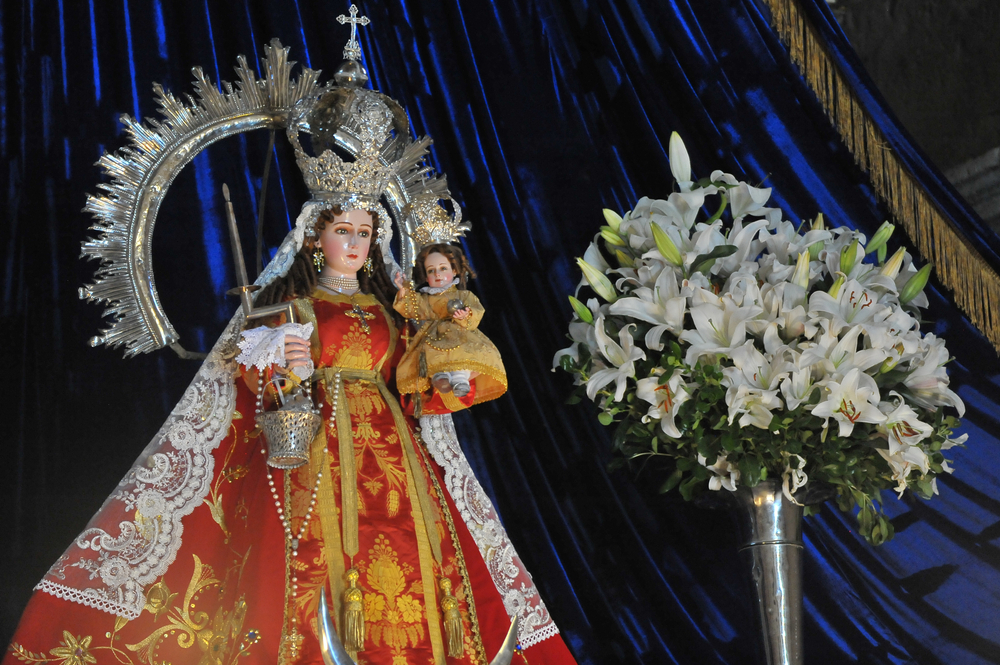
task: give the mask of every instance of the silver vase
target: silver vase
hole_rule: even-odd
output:
[[[766,480],[751,488],[740,486],[732,495],[736,504],[735,512],[740,538],[739,552],[749,571],[756,597],[757,623],[763,644],[764,662],[768,665],[801,665],[803,660],[802,617],[802,555],[803,547],[801,535],[803,508],[783,496],[781,482]]]

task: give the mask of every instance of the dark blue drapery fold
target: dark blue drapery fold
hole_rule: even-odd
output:
[[[768,23],[767,10],[756,0],[407,0],[359,5],[373,23],[360,32],[365,61],[375,86],[404,103],[417,133],[434,136],[433,157],[475,227],[465,244],[480,278],[474,285],[488,311],[482,327],[503,352],[510,377],[510,396],[456,417],[465,448],[576,656],[585,663],[745,663],[753,660],[751,611],[728,516],[655,494],[656,479],[605,473],[610,438],[586,407],[562,405],[569,379],[549,372],[553,351],[563,346],[569,308],[565,298],[579,279],[573,264],[601,223],[600,208],[629,209],[640,196],[666,197],[672,189],[665,144],[673,129],[683,134],[698,176],[717,168],[774,188],[774,200],[794,221],[821,211],[834,222],[872,231],[887,215]],[[99,328],[99,311],[76,300],[76,289],[93,270],[76,259],[89,222],[79,211],[98,176],[92,164],[103,150],[121,146],[117,113],[153,116],[153,80],[178,93],[190,90],[190,66],[201,65],[214,80],[230,78],[238,53],[256,59],[264,42],[278,36],[300,63],[332,72],[349,32],[334,19],[347,8],[326,2],[209,0],[105,0],[0,4],[0,180],[4,193],[2,308],[8,362],[3,479],[2,638],[9,637],[32,584],[78,532],[168,413],[195,368],[166,352],[123,362],[116,351],[89,349],[84,342]],[[998,356],[942,293],[932,292],[928,326],[947,336],[954,355],[951,372],[967,405],[968,446],[954,451],[956,475],[942,480],[940,496],[929,502],[885,496],[898,536],[883,548],[870,548],[853,533],[853,518],[828,507],[806,523],[806,657],[812,663],[1000,663],[1000,478],[995,468]],[[213,146],[181,174],[161,209],[153,246],[158,290],[187,347],[206,349],[237,304],[224,296],[233,278],[218,189],[226,181],[234,193],[245,239],[251,237],[267,136],[253,134]],[[997,243],[911,142],[864,74],[822,0],[800,0],[885,136],[937,203],[987,258],[997,257]],[[306,195],[286,145],[279,139],[267,201],[266,247],[275,248]]]

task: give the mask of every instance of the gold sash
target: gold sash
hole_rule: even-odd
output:
[[[328,400],[333,410],[340,459],[342,507],[339,544],[333,538],[338,531],[335,518],[336,506],[322,505],[334,500],[332,491],[329,464],[323,464],[320,496],[320,517],[327,549],[326,554],[332,573],[341,569],[334,561],[342,562],[341,553],[336,550],[337,545],[341,545],[341,551],[352,559],[359,552],[358,519],[357,470],[355,464],[352,423],[344,385],[344,381],[360,381],[374,384],[391,411],[403,452],[407,475],[407,488],[410,498],[418,547],[430,638],[436,662],[443,665],[445,652],[438,607],[433,565],[427,554],[431,554],[440,567],[442,563],[441,540],[436,524],[427,480],[422,471],[417,452],[401,407],[389,390],[379,371],[344,367],[324,367],[316,370],[312,377],[323,384]],[[336,579],[331,574],[331,586]],[[332,594],[337,599],[339,593]]]

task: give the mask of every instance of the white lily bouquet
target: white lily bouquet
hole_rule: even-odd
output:
[[[931,333],[921,334],[918,317],[931,266],[916,269],[904,248],[885,258],[893,225],[884,223],[869,243],[862,233],[844,227],[826,228],[822,215],[798,227],[782,218],[782,210],[766,206],[771,190],[751,186],[721,171],[693,183],[687,151],[676,132],[669,143],[670,166],[679,190],[664,200],[644,199],[622,216],[605,209],[606,224],[578,262],[585,276],[578,290],[589,285],[599,298],[570,298],[575,314],[568,331],[573,345],[555,354],[554,365],[574,375],[577,387],[569,402],[579,402],[584,395],[598,405],[600,423],[615,426],[614,445],[623,460],[663,460],[662,492],[677,488],[686,500],[704,489],[733,491],[740,484],[752,487],[765,478],[781,479],[785,495],[796,501],[813,482],[836,488],[838,505],[845,511],[858,506],[859,530],[869,542],[880,544],[893,536],[892,526],[881,510],[880,491],[892,487],[902,496],[907,487],[926,499],[937,493],[936,475],[953,472],[942,452],[965,441],[967,435],[952,438],[960,420],[944,413],[947,406],[964,415],[964,403],[949,387],[945,342]]]

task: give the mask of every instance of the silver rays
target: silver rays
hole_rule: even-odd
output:
[[[131,143],[113,154],[103,154],[98,163],[112,181],[97,185],[106,193],[88,197],[85,209],[98,219],[91,228],[97,235],[84,241],[81,256],[101,261],[93,283],[80,288],[80,298],[108,304],[104,314],[111,318],[111,326],[90,340],[91,345],[125,346],[126,357],[157,349],[176,342],[179,337],[161,308],[152,273],[151,238],[158,209],[175,177],[201,150],[219,139],[256,129],[285,127],[290,110],[297,101],[318,94],[317,72],[303,67],[298,80],[292,80],[288,51],[275,38],[267,48],[262,62],[267,76],[260,80],[240,55],[235,86],[225,81],[221,92],[199,67],[194,68],[195,98],[187,95],[187,105],[154,83],[159,110],[166,121],[148,119],[144,124],[127,115],[120,116]]]

